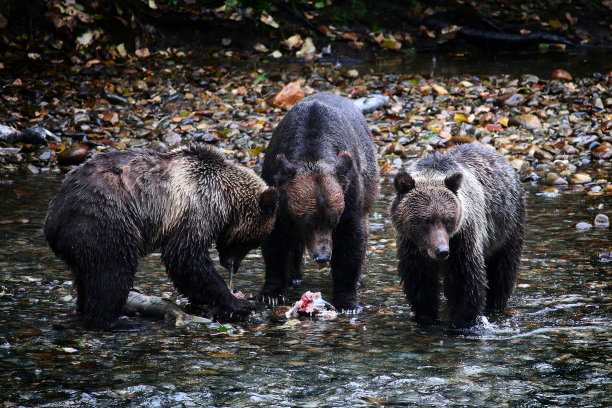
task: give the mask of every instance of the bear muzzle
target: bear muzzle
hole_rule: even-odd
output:
[[[446,230],[442,227],[438,227],[431,230],[428,235],[427,244],[427,253],[430,258],[436,261],[442,261],[447,260],[450,254],[449,241],[449,236]]]
[[[313,238],[308,246],[310,253],[312,258],[317,264],[318,269],[322,269],[329,266],[331,260],[332,254],[332,242],[331,231],[315,231]]]

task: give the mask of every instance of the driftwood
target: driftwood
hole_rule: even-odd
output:
[[[0,124],[0,142],[11,143],[21,143],[41,145],[45,145],[50,140],[54,142],[61,142],[61,139],[46,129],[41,127],[31,127],[21,131],[15,129],[11,127]]]
[[[165,300],[158,297],[145,295],[131,290],[128,296],[126,307],[127,310],[137,312],[143,316],[163,318],[168,321],[173,321],[176,327],[181,327],[193,323],[203,323],[209,325],[216,324],[212,320],[202,317],[187,314],[177,305],[171,302]]]

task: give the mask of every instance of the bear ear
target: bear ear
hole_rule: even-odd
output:
[[[262,192],[259,196],[259,205],[265,217],[269,218],[275,215],[278,204],[278,191],[274,188],[269,188]]]
[[[444,182],[446,187],[450,190],[455,194],[456,194],[462,183],[463,176],[462,173],[456,172],[446,177]]]
[[[275,179],[276,185],[277,187],[282,185],[286,183],[290,180],[296,175],[297,171],[296,167],[290,163],[284,154],[278,154],[276,157],[278,164],[278,171],[277,175]]]
[[[348,187],[349,181],[349,174],[353,166],[353,158],[351,154],[345,151],[341,151],[338,155],[335,162],[334,169],[335,176],[343,187],[344,188]]]
[[[394,183],[396,191],[400,194],[404,194],[412,190],[415,186],[415,182],[413,178],[405,170],[400,170],[395,178]]]

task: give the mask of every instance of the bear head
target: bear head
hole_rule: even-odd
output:
[[[345,193],[350,183],[350,173],[354,170],[353,159],[350,153],[343,151],[337,155],[332,172],[318,171],[311,171],[299,172],[296,166],[289,162],[284,154],[277,155],[279,171],[275,181],[282,193],[281,200],[288,216],[295,224],[311,256],[320,268],[328,266],[331,259],[333,246],[332,235],[342,216],[345,206]]]
[[[415,180],[411,175],[404,171],[400,171],[394,181],[396,192],[396,196],[391,208],[391,218],[398,235],[411,241],[417,246],[420,251],[435,261],[442,261],[449,257],[451,249],[449,245],[450,239],[458,230],[462,216],[462,206],[457,194],[463,179],[462,173],[458,172],[447,175],[442,182],[428,179],[422,182]]]
[[[274,226],[276,212],[278,204],[278,194],[275,188],[260,187],[260,182],[250,186],[254,188],[264,188],[254,192],[247,188],[242,191],[238,198],[239,202],[232,216],[228,227],[217,237],[216,246],[220,260],[220,264],[230,272],[230,276],[239,269],[240,264],[248,252],[260,246],[271,232]]]

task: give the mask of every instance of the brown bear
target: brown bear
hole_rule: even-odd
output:
[[[439,274],[443,277],[444,291],[448,304],[451,328],[464,328],[472,326],[483,312],[491,313],[503,311],[514,286],[523,243],[525,213],[524,190],[513,168],[506,159],[491,149],[475,143],[455,147],[446,154],[434,153],[416,161],[407,171],[401,171],[395,179],[396,194],[391,206],[391,218],[397,234],[397,254],[399,261],[399,273],[407,299],[411,304],[415,319],[419,324],[428,325],[438,322]]]
[[[303,99],[290,110],[274,131],[265,156],[262,172],[263,180],[279,189],[279,208],[274,229],[262,247],[266,270],[265,282],[259,298],[270,303],[284,303],[291,280],[300,281],[303,252],[307,249],[320,268],[330,264],[333,281],[333,304],[338,310],[360,311],[356,292],[366,249],[368,230],[367,217],[378,195],[379,177],[372,136],[364,116],[351,100],[331,94],[321,93]]]
[[[193,146],[166,153],[138,149],[100,153],[83,165],[67,175],[58,193],[50,203],[44,229],[47,241],[54,252],[69,265],[73,273],[77,290],[77,306],[82,315],[85,328],[95,330],[117,330],[130,329],[117,322],[132,285],[140,257],[160,248],[168,274],[179,291],[188,297],[192,304],[211,306],[212,314],[241,319],[251,313],[252,306],[249,302],[235,297],[215,270],[207,249],[216,243],[221,265],[229,270],[231,276],[247,253],[261,243],[273,228],[277,201],[277,191],[269,187],[251,170],[225,160],[219,152],[204,146]]]

